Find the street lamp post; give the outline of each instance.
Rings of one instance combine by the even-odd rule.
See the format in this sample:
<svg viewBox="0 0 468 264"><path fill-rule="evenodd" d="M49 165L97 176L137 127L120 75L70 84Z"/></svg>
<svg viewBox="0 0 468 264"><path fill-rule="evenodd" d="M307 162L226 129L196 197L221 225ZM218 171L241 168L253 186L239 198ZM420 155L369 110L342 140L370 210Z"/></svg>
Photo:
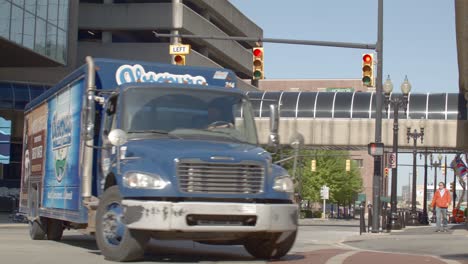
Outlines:
<svg viewBox="0 0 468 264"><path fill-rule="evenodd" d="M427 156L429 155L426 148L424 154L424 174L423 201L423 212L421 220L421 224L426 225L430 224L429 223L427 211L427 168L428 170ZM421 159L421 155L420 153L420 157Z"/></svg>
<svg viewBox="0 0 468 264"><path fill-rule="evenodd" d="M395 163L392 169L391 194L391 213L390 220L388 224L389 229L398 230L402 228L400 222L399 216L397 212L397 176L398 154L398 132L399 128L398 123L399 113L399 109L403 108L406 115L407 106L408 102L408 95L411 89L411 85L406 76L404 82L401 86L403 97L391 97L391 93L393 89L393 85L390 79L389 75L387 79L383 85L383 89L385 96L385 107L387 114L390 106L392 106L393 110L393 152L395 156Z"/></svg>
<svg viewBox="0 0 468 264"><path fill-rule="evenodd" d="M415 128L413 132L411 132L411 126L410 122L408 123L407 132L407 142L409 143L411 138L412 140L413 138L413 167L412 190L412 198L411 215L409 220L408 225L418 225L419 223L418 216L416 210L416 186L417 178L416 165L417 143L417 139L421 137L421 144L423 143L424 133L424 126L425 124L424 119L421 119L420 124L419 122L420 127L420 131L418 132L416 128Z"/></svg>
<svg viewBox="0 0 468 264"><path fill-rule="evenodd" d="M430 158L430 160L431 166L435 168L434 177L433 197L435 195L437 188L436 189L437 183L437 172L438 168L442 165L442 158L443 158L441 154L438 155L438 162L433 160L433 157L431 153ZM432 220L432 222L435 222L435 217L436 217L435 213L433 213Z"/></svg>

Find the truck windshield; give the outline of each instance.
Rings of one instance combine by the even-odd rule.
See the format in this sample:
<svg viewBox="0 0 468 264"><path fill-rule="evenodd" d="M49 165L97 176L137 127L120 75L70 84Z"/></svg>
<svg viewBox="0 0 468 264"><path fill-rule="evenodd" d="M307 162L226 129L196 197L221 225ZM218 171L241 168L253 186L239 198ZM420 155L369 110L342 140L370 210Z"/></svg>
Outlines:
<svg viewBox="0 0 468 264"><path fill-rule="evenodd" d="M193 90L169 88L129 88L123 92L121 100L123 113L122 118L122 128L128 132L130 136L134 134L149 133L160 136L166 134L175 138L212 139L231 141L253 144L257 145L257 137L251 104L243 95L219 91L201 90Z"/></svg>

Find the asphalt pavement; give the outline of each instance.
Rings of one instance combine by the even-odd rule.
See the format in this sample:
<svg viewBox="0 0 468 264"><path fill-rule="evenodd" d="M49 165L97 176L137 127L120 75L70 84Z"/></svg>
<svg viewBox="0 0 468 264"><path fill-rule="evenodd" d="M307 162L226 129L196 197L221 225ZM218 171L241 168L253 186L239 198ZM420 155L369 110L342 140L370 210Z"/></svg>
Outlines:
<svg viewBox="0 0 468 264"><path fill-rule="evenodd" d="M273 263L316 264L366 263L393 264L397 263L428 264L448 263L453 264L468 264L468 231L464 225L450 225L450 233L434 233L435 227L409 227L401 231L395 231L390 233L368 234L359 235L358 220L339 220L301 219L297 240L291 252L284 258ZM0 213L0 252L2 252L2 263L46 263L50 264L59 263L76 264L89 263L108 263L100 254L95 241L93 237L82 234L76 230L65 231L62 241L36 241L30 240L26 224L12 223L6 214ZM140 263L266 263L265 261L255 260L240 246L215 246L205 245L189 241L160 241L152 240L148 246L144 261Z"/></svg>

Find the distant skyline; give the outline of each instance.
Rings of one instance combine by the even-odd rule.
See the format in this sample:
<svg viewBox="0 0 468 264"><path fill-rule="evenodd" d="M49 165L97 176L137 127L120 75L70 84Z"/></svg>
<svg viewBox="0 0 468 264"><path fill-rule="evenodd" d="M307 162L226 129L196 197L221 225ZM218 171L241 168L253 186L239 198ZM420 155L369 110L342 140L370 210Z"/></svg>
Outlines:
<svg viewBox="0 0 468 264"><path fill-rule="evenodd" d="M394 84L395 92L400 92L400 86L406 74L413 87L412 91L420 93L429 92L458 92L458 72L455 27L454 1L426 0L386 0L384 4L384 23L383 80L389 73ZM366 43L375 43L377 39L377 0L364 0L356 1L334 0L321 1L299 0L289 2L260 0L255 1L239 0L230 0L238 9L263 29L264 37ZM264 43L265 51L265 74L268 79L300 79L361 78L361 56L368 50L311 46Z"/></svg>
<svg viewBox="0 0 468 264"><path fill-rule="evenodd" d="M419 93L458 92L458 69L455 24L454 0L384 0L384 39L383 62L383 82L389 74L394 85L394 92L401 93L400 86L406 74L412 86L412 92ZM377 0L361 0L357 1L335 0L320 1L302 0L291 1L245 0L230 0L234 5L250 19L263 29L263 37L366 43L375 43L377 39ZM265 74L268 79L298 79L361 78L361 56L368 50L265 43ZM401 194L401 187L407 184L412 170L412 166L399 166L398 193ZM399 155L400 164L412 164L412 155L408 154ZM423 184L424 174L423 168L418 168L418 185ZM433 181L434 169L428 169L428 183ZM453 170L448 170L448 180L453 181ZM418 166L425 161L417 156ZM453 159L453 155L448 155L448 164ZM439 167L438 182L442 179Z"/></svg>

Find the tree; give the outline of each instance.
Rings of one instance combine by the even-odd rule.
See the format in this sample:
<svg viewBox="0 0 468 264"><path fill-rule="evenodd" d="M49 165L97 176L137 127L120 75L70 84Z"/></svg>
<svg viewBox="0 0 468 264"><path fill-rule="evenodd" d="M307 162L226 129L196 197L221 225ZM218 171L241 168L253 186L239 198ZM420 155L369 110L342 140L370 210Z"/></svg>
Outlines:
<svg viewBox="0 0 468 264"><path fill-rule="evenodd" d="M349 204L362 189L362 179L360 173L355 164L351 163L351 171L346 172L346 160L349 159L349 153L342 151L327 151L323 150L317 151L307 150L303 150L298 154L301 156L298 160L296 175L296 189L301 195L303 200L320 201L320 190L323 185L327 185L330 189L330 202L342 205ZM293 159L282 164L293 176ZM316 172L311 172L311 160L316 159ZM292 156L294 152L293 150L283 150L283 156Z"/></svg>

